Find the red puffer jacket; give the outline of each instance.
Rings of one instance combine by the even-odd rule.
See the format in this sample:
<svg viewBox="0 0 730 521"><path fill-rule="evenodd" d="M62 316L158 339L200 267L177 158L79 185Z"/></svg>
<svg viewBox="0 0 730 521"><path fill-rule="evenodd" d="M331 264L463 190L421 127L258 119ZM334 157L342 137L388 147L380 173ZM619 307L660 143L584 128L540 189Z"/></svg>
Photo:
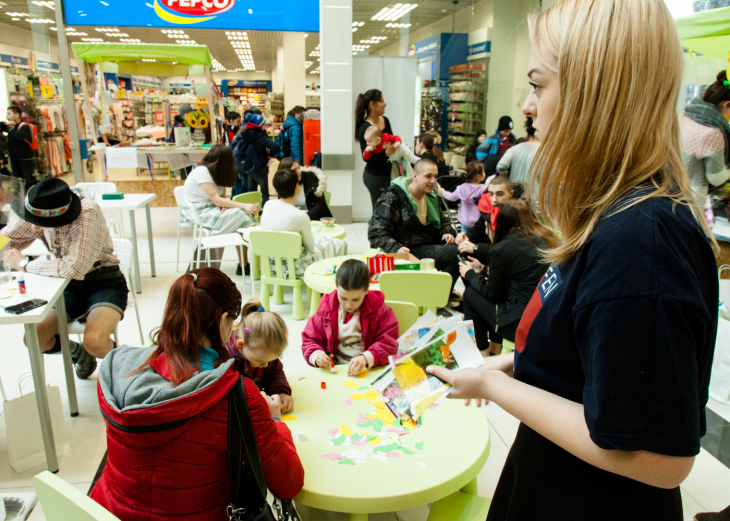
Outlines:
<svg viewBox="0 0 730 521"><path fill-rule="evenodd" d="M171 386L169 367L164 354L152 361L151 368L132 375L128 374L142 364L154 349L122 347L114 350L106 357L100 369L98 385L99 403L107 424L108 461L103 473L90 496L123 521L155 520L224 521L231 491L228 451L228 394L239 377L231 359L215 369L196 373L188 380L176 386ZM273 494L286 499L292 499L302 488L304 472L287 426L272 419L266 402L253 380L244 378L244 386L267 484ZM150 432L139 432L139 427L150 427Z"/></svg>

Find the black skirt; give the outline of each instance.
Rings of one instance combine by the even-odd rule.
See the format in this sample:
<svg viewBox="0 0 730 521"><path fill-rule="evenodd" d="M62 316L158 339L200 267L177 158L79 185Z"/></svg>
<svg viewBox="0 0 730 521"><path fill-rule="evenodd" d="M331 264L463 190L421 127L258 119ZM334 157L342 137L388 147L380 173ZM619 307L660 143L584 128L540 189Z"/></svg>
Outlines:
<svg viewBox="0 0 730 521"><path fill-rule="evenodd" d="M597 468L572 455L521 423L517 436L506 461L486 521L683 521L683 516L680 489L660 489Z"/></svg>

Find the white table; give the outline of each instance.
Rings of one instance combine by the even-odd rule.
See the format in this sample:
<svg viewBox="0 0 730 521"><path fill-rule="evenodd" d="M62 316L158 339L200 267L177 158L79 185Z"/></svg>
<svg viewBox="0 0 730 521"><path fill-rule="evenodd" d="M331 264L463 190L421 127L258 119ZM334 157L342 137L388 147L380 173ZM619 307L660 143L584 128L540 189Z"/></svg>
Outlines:
<svg viewBox="0 0 730 521"><path fill-rule="evenodd" d="M44 365L35 324L41 324L56 303L65 375L68 393L71 417L79 416L76 394L72 359L69 346L65 304L63 293L69 282L68 279L53 278L27 273L25 277L27 293L23 295L16 292L9 298L0 300L0 304L6 307L35 298L46 300L49 304L19 315L8 314L0 307L0 325L23 324L30 359L38 410L46 455L48 471L56 473L59 469L47 398ZM17 282L12 281L6 284L17 286Z"/></svg>
<svg viewBox="0 0 730 521"><path fill-rule="evenodd" d="M168 163L173 171L192 165L201 161L204 156L210 151L210 147L175 147L153 146L142 146L138 147L129 147L136 149L137 167L137 175L140 175L141 169L149 168L153 167L151 163L162 162ZM97 145L89 149L96 153L104 175L108 174L109 169L120 168L114 162L106 159L107 150L112 147L101 147Z"/></svg>
<svg viewBox="0 0 730 521"><path fill-rule="evenodd" d="M137 294L141 293L141 283L137 242L137 238L135 218L135 211L144 206L146 214L147 230L150 259L151 269L151 276L156 278L156 272L151 219L150 202L156 198L156 194L125 194L123 199L102 199L101 195L96 195L95 202L102 208L117 208L129 212L129 216L131 231L131 241L133 245L134 253L133 257L136 287Z"/></svg>

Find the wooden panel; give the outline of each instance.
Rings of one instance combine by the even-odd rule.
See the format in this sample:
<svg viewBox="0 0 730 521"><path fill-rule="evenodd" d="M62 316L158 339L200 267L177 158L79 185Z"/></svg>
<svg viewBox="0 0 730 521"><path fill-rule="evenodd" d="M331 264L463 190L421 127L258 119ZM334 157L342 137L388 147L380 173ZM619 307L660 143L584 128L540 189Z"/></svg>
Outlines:
<svg viewBox="0 0 730 521"><path fill-rule="evenodd" d="M154 193L158 196L149 204L153 207L177 207L173 191L175 187L184 185L184 181L180 180L168 180L154 181L150 180L130 181L116 181L118 190L125 193Z"/></svg>

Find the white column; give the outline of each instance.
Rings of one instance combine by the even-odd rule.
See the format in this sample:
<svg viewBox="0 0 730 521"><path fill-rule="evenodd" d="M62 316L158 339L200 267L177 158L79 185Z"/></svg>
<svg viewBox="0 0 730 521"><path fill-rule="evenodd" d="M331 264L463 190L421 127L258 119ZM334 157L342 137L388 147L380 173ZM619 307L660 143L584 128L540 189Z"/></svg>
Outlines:
<svg viewBox="0 0 730 521"><path fill-rule="evenodd" d="M282 45L277 48L277 56L276 73L274 77L273 76L274 82L272 86L274 92L279 93L283 92L285 60L284 49Z"/></svg>
<svg viewBox="0 0 730 521"><path fill-rule="evenodd" d="M304 66L305 61L305 42L304 33L298 32L284 32L284 44L283 48L284 60L284 78L283 83L285 98L285 111L287 112L297 105L306 106L306 70Z"/></svg>
<svg viewBox="0 0 730 521"><path fill-rule="evenodd" d="M352 0L320 0L321 103L322 114L321 125L321 140L323 160L323 167L327 176L328 188L332 195L329 205L338 223L349 223L352 219L352 194L354 159L353 153L354 141L354 112L352 88Z"/></svg>

